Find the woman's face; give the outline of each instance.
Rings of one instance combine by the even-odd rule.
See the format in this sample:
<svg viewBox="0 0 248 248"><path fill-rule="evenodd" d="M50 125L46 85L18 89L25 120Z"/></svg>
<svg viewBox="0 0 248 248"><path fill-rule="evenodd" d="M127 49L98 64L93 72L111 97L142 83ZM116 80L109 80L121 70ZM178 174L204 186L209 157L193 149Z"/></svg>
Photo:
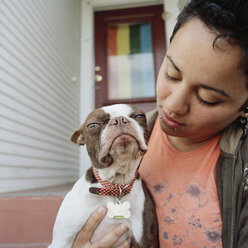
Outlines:
<svg viewBox="0 0 248 248"><path fill-rule="evenodd" d="M199 144L208 140L226 127L243 113L239 110L248 98L248 92L246 86L247 78L241 66L242 51L240 47L231 45L223 39L218 39L213 48L213 41L216 35L211 32L199 19L195 18L190 20L180 28L174 37L167 52L160 70L157 81L157 102L159 114L161 116L160 123L163 130L168 134L171 139L182 138L189 143Z"/></svg>

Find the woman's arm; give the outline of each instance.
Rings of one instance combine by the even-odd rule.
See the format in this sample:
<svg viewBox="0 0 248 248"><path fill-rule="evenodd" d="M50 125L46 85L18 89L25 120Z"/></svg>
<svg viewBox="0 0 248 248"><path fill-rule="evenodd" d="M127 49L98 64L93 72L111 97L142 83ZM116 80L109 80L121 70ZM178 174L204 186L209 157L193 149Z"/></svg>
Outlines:
<svg viewBox="0 0 248 248"><path fill-rule="evenodd" d="M239 235L237 247L241 248L245 248L248 247L248 190L246 190L245 195L244 204L241 211L240 215L239 228Z"/></svg>

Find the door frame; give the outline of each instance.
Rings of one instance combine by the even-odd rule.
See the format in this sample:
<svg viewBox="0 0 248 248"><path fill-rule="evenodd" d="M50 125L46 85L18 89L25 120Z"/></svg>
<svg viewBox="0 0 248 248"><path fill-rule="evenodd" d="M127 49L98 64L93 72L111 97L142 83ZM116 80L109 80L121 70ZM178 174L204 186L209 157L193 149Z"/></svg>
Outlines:
<svg viewBox="0 0 248 248"><path fill-rule="evenodd" d="M176 21L176 18L179 12L177 5L177 1L173 0L125 0L125 2L122 0L81 0L81 30L80 61L79 100L79 119L81 124L89 113L94 109L95 99L95 91L94 89L95 85L94 74L95 76L94 68L95 64L94 57L94 11L99 10L106 10L126 8L137 7L159 4L164 4L165 16L166 21L165 26L166 43L168 47L170 34L171 34ZM79 159L80 163L79 170L79 174L82 175L91 165L91 163L88 155L86 149L80 149Z"/></svg>

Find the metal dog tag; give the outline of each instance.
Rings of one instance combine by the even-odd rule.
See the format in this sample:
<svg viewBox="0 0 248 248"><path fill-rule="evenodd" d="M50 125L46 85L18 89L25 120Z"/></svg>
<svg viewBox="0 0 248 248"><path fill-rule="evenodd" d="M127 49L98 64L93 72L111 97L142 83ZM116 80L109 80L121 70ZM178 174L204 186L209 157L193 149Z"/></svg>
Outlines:
<svg viewBox="0 0 248 248"><path fill-rule="evenodd" d="M127 201L126 201L122 203L119 201L115 202L117 203L112 202L108 202L107 205L107 210L108 208L107 215L108 217L112 219L118 219L129 218L131 214L129 210L130 208L130 203Z"/></svg>

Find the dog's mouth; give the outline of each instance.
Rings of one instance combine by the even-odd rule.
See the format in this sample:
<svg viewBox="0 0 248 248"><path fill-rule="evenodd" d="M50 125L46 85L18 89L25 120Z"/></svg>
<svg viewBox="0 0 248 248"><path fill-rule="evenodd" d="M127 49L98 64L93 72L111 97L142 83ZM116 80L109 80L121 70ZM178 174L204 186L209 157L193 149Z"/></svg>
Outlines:
<svg viewBox="0 0 248 248"><path fill-rule="evenodd" d="M132 136L128 134L122 134L120 135L115 138L114 139L111 146L110 145L110 150L112 147L119 146L124 146L124 147L132 143L136 142L138 144L137 140Z"/></svg>
<svg viewBox="0 0 248 248"><path fill-rule="evenodd" d="M133 149L137 150L138 153L139 151L140 156L142 156L146 153L147 149L147 147L143 145L143 143L138 139L132 135L127 133L123 133L117 136L112 139L112 142L109 143L108 148L101 152L100 161L105 164L110 165L112 164L113 160L112 155L111 157L110 153L117 150L121 151L121 153L129 152L129 148L135 150Z"/></svg>

